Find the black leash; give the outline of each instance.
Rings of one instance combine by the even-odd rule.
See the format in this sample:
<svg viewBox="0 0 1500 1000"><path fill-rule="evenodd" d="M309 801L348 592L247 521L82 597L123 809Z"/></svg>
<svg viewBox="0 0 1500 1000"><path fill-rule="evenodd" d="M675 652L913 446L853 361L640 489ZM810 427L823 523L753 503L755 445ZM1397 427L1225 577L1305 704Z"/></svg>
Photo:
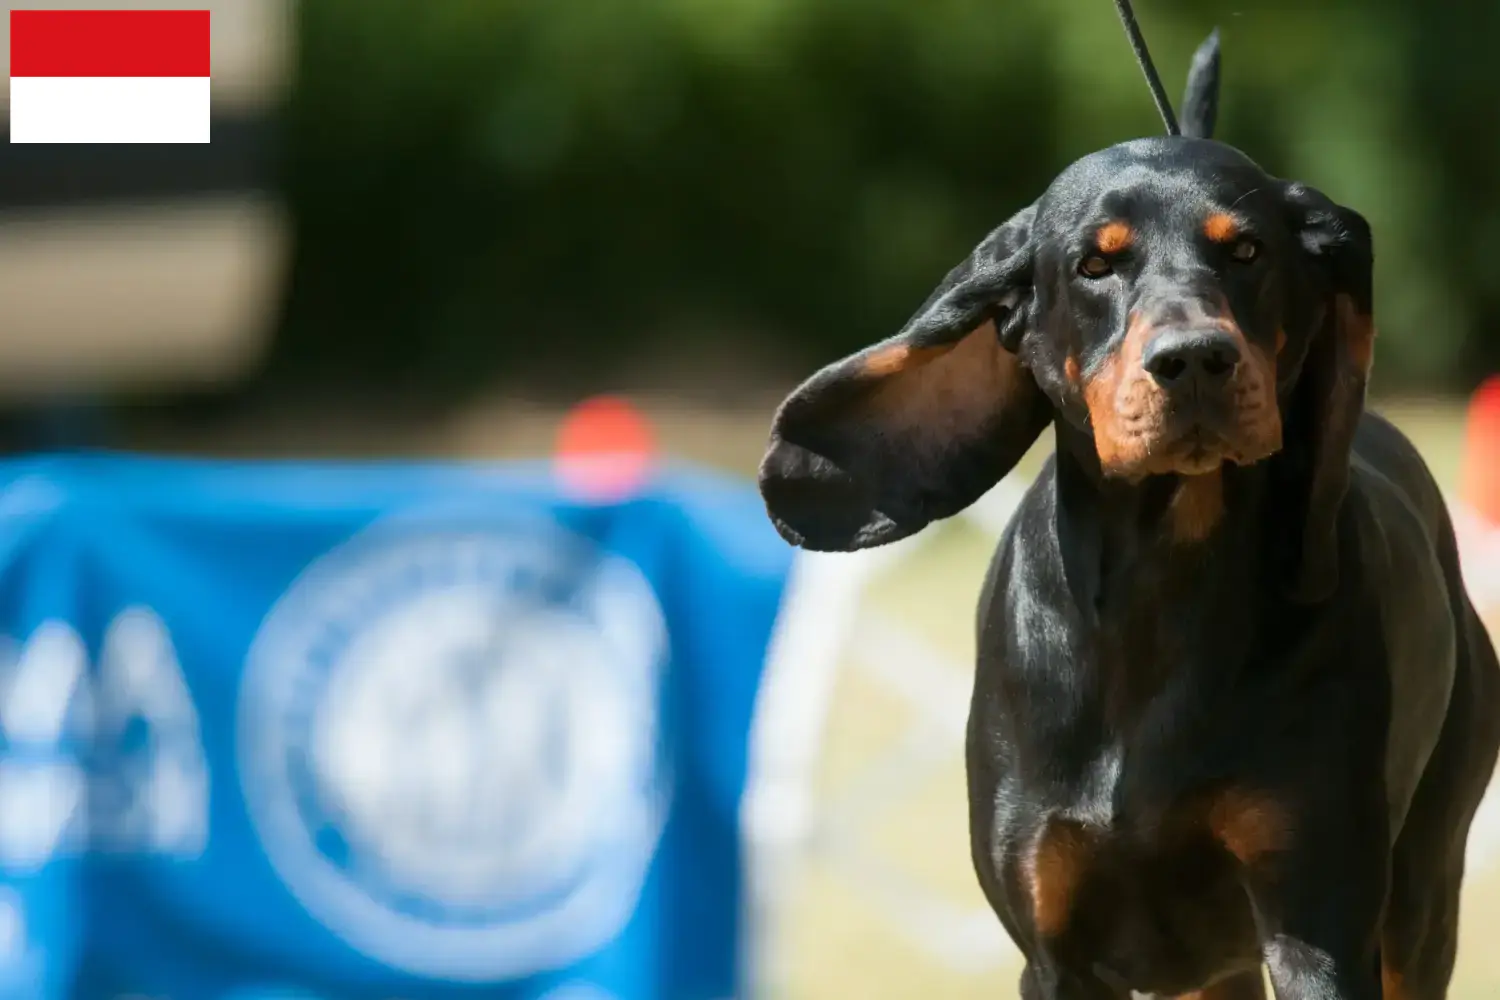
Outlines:
<svg viewBox="0 0 1500 1000"><path fill-rule="evenodd" d="M1145 76L1154 101L1166 127L1168 135L1177 136L1181 134L1177 120L1153 62L1143 36L1137 23L1129 0L1115 0L1116 8L1138 63Z"/></svg>

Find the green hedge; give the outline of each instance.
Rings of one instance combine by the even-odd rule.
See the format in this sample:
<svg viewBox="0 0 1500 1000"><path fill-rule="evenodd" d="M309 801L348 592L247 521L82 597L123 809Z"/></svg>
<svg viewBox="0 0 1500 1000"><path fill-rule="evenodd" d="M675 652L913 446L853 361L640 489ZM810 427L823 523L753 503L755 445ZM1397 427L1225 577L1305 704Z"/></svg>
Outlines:
<svg viewBox="0 0 1500 1000"><path fill-rule="evenodd" d="M1032 198L1064 163L1102 145L1160 129L1108 0L302 0L288 179L299 241L285 327L267 375L274 380L461 388L502 373L552 375L587 361L590 380L650 351L754 348L804 366L888 334L989 227ZM1500 231L1500 148L1488 108L1500 71L1483 40L1500 37L1500 8L1387 0L1266 4L1139 0L1138 12L1175 99L1192 49L1215 23L1223 30L1225 89L1219 134L1277 173L1297 176L1362 209L1376 226L1381 353L1378 371L1387 384L1469 383L1500 358L1489 331L1500 317L1493 239Z"/></svg>

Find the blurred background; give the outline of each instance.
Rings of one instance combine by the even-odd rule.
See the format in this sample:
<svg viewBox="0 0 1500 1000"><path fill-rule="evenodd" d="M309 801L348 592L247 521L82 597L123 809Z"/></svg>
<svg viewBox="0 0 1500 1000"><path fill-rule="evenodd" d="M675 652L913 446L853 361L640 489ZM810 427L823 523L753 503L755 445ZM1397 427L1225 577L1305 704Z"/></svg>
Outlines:
<svg viewBox="0 0 1500 1000"><path fill-rule="evenodd" d="M221 448L232 438L258 450L472 448L488 453L494 445L456 440L464 414L621 386L668 401L715 401L715 416L740 408L762 423L766 405L810 366L888 334L985 231L1032 198L1065 163L1106 143L1159 131L1152 105L1109 6L975 0L608 0L582 5L464 0L417 5L388 0L215 4L215 139L208 151L112 148L63 167L63 150L10 149L0 181L8 245L27 245L31 295L6 287L6 351L19 352L49 271L26 224L95 203L94 219L150 202L165 225L168 204L274 202L277 217L249 212L200 238L226 260L197 262L223 285L189 334L113 333L105 323L71 322L130 350L96 363L104 348L49 339L62 360L3 365L17 396L65 386L69 368L114 375L72 380L114 406L114 431ZM1276 173L1306 179L1367 214L1378 235L1379 393L1459 399L1500 363L1500 285L1490 279L1491 237L1500 220L1500 145L1482 130L1496 69L1485 47L1500 14L1455 3L1255 4L1154 0L1139 13L1174 97L1180 92L1191 50L1215 24L1224 32L1225 85L1218 134ZM758 452L759 425L736 453L704 457L745 470ZM357 423L370 441L328 440ZM304 410L321 412L320 428L292 418ZM20 264L7 262L6 280L21 284ZM503 435L505 420L475 418Z"/></svg>
<svg viewBox="0 0 1500 1000"><path fill-rule="evenodd" d="M198 0L214 12L213 140L208 146L8 147L0 155L0 440L12 455L94 447L205 458L546 459L576 402L603 393L631 401L661 453L750 485L774 405L813 368L894 332L950 266L1077 156L1161 128L1109 2L1037 0L434 0ZM1417 439L1459 511L1475 592L1499 614L1495 404L1477 391L1500 367L1500 287L1492 266L1500 217L1500 137L1489 127L1499 76L1500 5L1339 0L1317 4L1139 0L1137 14L1175 101L1193 49L1215 25L1223 35L1223 92L1217 134L1278 175L1299 177L1366 214L1376 233L1379 342L1372 401ZM810 810L782 829L771 915L757 924L753 960L762 988L786 997L1009 996L1017 960L981 899L968 864L961 759L974 597L1010 492L829 586L858 590L845 639L806 697L817 706L797 762ZM1474 864L1456 998L1500 992L1500 956L1484 946L1500 924L1500 867Z"/></svg>

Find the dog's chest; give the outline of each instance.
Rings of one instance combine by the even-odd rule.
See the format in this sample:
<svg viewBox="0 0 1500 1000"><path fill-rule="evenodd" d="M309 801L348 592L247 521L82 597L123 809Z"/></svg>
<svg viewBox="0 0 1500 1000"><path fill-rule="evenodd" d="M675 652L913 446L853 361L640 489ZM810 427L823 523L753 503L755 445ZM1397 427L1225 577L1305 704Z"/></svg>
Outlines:
<svg viewBox="0 0 1500 1000"><path fill-rule="evenodd" d="M1274 803L1233 787L1212 793L1172 793L1160 787L1136 796L1125 750L1111 746L1091 761L1071 795L1036 814L1014 831L1012 884L1020 889L1015 902L1029 911L1029 923L1058 960L1138 989L1170 994L1189 991L1222 975L1254 966L1258 954L1252 916L1239 876L1242 865L1276 846L1284 832Z"/></svg>

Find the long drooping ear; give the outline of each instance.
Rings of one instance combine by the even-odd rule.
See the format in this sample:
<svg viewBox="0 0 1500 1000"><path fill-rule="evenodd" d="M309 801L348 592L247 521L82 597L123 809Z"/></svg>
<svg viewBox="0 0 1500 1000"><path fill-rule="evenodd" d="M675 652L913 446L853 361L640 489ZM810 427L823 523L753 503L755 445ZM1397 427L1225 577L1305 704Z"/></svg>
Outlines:
<svg viewBox="0 0 1500 1000"><path fill-rule="evenodd" d="M758 482L769 513L780 534L793 544L817 551L847 551L885 544L915 533L931 521L953 515L976 500L1011 469L1051 419L1051 406L1015 353L1027 323L1031 297L1033 205L991 233L964 262L954 269L898 335L824 368L795 390L778 409Z"/></svg>
<svg viewBox="0 0 1500 1000"><path fill-rule="evenodd" d="M1299 184L1289 184L1285 193L1295 217L1304 250L1312 258L1319 318L1303 362L1293 401L1293 421L1302 426L1305 440L1299 443L1305 465L1306 509L1292 586L1293 599L1311 603L1325 599L1335 590L1339 580L1338 514L1348 486L1352 444L1363 411L1366 388L1373 358L1373 244L1369 225L1358 213L1335 204L1319 192Z"/></svg>
<svg viewBox="0 0 1500 1000"><path fill-rule="evenodd" d="M1218 29L1216 27L1194 53L1183 98L1180 126L1183 136L1212 139L1218 111L1220 84L1220 42Z"/></svg>

